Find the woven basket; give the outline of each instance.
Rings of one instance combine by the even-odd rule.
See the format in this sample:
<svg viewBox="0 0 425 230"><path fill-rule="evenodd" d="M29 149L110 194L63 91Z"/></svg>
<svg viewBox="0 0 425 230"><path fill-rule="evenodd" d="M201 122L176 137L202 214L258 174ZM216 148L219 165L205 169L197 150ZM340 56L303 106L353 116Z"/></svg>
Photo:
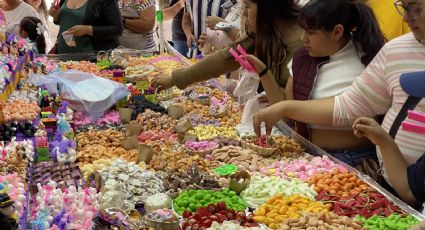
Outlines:
<svg viewBox="0 0 425 230"><path fill-rule="evenodd" d="M266 157L268 157L274 154L277 150L277 148L273 147L268 147L270 148L265 147L261 147L257 145L249 143L244 140L241 140L241 144L242 148L246 149L250 149L254 151L259 155Z"/></svg>

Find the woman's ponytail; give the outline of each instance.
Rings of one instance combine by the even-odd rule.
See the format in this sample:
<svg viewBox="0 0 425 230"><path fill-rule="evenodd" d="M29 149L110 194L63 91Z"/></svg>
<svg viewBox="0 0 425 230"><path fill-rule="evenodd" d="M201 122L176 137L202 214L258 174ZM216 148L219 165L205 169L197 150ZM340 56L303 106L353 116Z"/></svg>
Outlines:
<svg viewBox="0 0 425 230"><path fill-rule="evenodd" d="M361 50L366 54L362 57L362 61L368 63L372 60L382 47L385 44L386 40L383 34L380 29L379 25L375 16L371 8L362 1L358 0L355 0L350 2L353 11L352 16L356 15L352 19L353 21L352 38L357 50Z"/></svg>

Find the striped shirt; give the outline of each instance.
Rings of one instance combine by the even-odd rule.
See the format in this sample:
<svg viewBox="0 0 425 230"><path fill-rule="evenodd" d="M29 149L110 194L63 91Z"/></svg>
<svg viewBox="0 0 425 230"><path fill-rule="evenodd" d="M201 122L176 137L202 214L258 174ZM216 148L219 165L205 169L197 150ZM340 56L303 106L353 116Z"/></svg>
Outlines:
<svg viewBox="0 0 425 230"><path fill-rule="evenodd" d="M229 0L186 0L186 10L190 15L192 20L192 24L193 34L197 40L201 34L205 32L206 34L206 26L204 22L204 18L208 16L216 16L224 18L225 17L223 8L221 6Z"/></svg>
<svg viewBox="0 0 425 230"><path fill-rule="evenodd" d="M425 46L421 45L415 38L411 32L387 43L381 50L361 75L356 80L350 88L341 95L336 97L334 106L333 123L338 126L351 124L356 118L364 116L371 117L382 114L386 114L382 126L388 133L395 119L408 96L401 88L399 80L401 74L403 73L420 71L425 69ZM400 128L395 138L396 142L409 165L415 163L423 154L425 150L425 135L408 132ZM425 112L425 101L424 98L416 107L414 111ZM381 162L381 154L377 148L378 157ZM387 180L388 178L384 168L384 176Z"/></svg>

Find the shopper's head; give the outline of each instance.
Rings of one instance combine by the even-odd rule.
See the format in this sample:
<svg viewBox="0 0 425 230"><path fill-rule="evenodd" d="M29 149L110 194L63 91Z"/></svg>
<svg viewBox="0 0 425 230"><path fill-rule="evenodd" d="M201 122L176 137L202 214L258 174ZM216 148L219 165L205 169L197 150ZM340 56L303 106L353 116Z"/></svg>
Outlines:
<svg viewBox="0 0 425 230"><path fill-rule="evenodd" d="M290 23L295 22L299 14L299 9L293 0L245 0L245 4L247 9L247 32L250 33L255 34L256 48L255 52L257 57L262 61L267 64L270 69L274 69L278 64L282 62L286 55L286 47L282 40L283 36L289 36L280 33L279 29L283 23L287 25Z"/></svg>
<svg viewBox="0 0 425 230"><path fill-rule="evenodd" d="M25 17L21 20L20 25L20 29L19 33L22 38L28 38L30 41L35 42L39 53L45 53L46 45L42 27L43 25L40 19L39 19L35 17Z"/></svg>
<svg viewBox="0 0 425 230"><path fill-rule="evenodd" d="M425 0L399 0L394 3L397 10L403 17L404 21L406 21L411 29L416 38L423 44L425 45Z"/></svg>
<svg viewBox="0 0 425 230"><path fill-rule="evenodd" d="M47 6L45 0L24 0L27 4L31 5L36 11L44 15L45 17L47 14Z"/></svg>
<svg viewBox="0 0 425 230"><path fill-rule="evenodd" d="M382 47L385 43L385 39L381 31L371 8L365 4L362 0L312 0L303 8L300 14L299 21L300 26L305 30L302 37L302 41L309 52L311 56L322 57L329 56L336 53L346 44L348 40L352 40L357 50L362 50L365 54L364 58L369 62Z"/></svg>

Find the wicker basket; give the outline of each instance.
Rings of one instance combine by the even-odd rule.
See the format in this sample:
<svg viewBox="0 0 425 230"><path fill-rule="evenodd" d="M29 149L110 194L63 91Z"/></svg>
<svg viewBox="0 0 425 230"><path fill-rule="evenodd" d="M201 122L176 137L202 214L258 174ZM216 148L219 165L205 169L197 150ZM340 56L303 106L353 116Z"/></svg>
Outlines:
<svg viewBox="0 0 425 230"><path fill-rule="evenodd" d="M246 149L250 149L254 151L260 155L266 157L268 157L274 154L277 150L277 148L273 147L263 147L253 144L252 144L248 142L243 139L242 141L241 139L241 144L242 148Z"/></svg>

